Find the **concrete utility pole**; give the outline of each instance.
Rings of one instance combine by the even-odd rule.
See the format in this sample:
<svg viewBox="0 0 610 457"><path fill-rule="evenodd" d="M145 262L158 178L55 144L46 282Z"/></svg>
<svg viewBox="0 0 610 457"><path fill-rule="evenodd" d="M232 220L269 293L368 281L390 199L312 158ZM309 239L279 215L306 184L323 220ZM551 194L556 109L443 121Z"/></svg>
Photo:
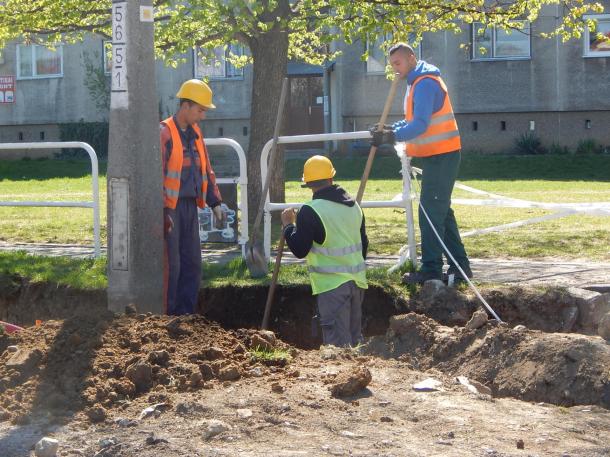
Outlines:
<svg viewBox="0 0 610 457"><path fill-rule="evenodd" d="M153 34L154 30L152 0L112 0L113 41L112 52L113 69L112 74L108 176L108 308L121 313L129 303L135 304L140 312L163 313L163 229L162 174L160 160L158 103L156 90Z"/></svg>

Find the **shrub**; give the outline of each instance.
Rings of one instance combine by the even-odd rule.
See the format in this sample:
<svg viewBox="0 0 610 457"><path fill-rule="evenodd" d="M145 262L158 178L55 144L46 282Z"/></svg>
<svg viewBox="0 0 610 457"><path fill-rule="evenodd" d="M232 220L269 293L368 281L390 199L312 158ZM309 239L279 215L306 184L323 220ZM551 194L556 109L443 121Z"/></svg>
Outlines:
<svg viewBox="0 0 610 457"><path fill-rule="evenodd" d="M518 137L515 141L516 151L521 154L527 154L531 155L536 154L543 154L547 152L542 143L539 137L532 133L528 132Z"/></svg>
<svg viewBox="0 0 610 457"><path fill-rule="evenodd" d="M91 145L96 152L99 159L106 158L108 154L108 144L109 126L107 122L86 122L82 121L73 123L60 124L60 141L78 141L85 142ZM82 149L65 149L57 156L61 158L84 158Z"/></svg>
<svg viewBox="0 0 610 457"><path fill-rule="evenodd" d="M576 154L600 154L604 153L604 146L593 139L586 139L584 140L580 140L576 148Z"/></svg>
<svg viewBox="0 0 610 457"><path fill-rule="evenodd" d="M549 148L548 153L549 151L549 154L561 155L570 154L571 152L570 150L567 146L563 146L559 144L555 143L553 143Z"/></svg>

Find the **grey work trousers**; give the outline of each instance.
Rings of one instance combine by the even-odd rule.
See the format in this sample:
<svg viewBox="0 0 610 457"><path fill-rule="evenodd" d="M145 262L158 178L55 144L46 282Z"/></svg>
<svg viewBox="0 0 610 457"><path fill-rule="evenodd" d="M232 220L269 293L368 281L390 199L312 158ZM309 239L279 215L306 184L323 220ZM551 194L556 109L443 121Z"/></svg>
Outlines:
<svg viewBox="0 0 610 457"><path fill-rule="evenodd" d="M361 330L362 310L362 305L365 289L358 287L354 281L349 281L332 290L317 295L317 304L320 317L320 323L322 330L323 344L328 345L333 345L339 347L356 346L361 343L363 339Z"/></svg>

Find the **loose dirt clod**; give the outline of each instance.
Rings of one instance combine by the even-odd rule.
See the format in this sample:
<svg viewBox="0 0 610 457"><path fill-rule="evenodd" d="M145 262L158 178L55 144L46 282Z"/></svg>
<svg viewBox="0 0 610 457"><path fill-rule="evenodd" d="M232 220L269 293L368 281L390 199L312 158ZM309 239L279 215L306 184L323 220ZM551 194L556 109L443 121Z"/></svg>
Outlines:
<svg viewBox="0 0 610 457"><path fill-rule="evenodd" d="M29 421L28 412L41 409L58 418L80 411L90 422L102 422L122 403L161 388L169 392L205 388L208 381L232 382L241 378L243 373L260 366L244 349L245 340L200 316L188 316L176 317L145 315L140 319L103 313L97 316L78 316L62 321L47 321L41 326L28 328L17 334L3 337L0 358L0 401L2 420ZM17 345L18 352L10 352L5 348ZM275 342L282 347L287 347L282 342Z"/></svg>
<svg viewBox="0 0 610 457"><path fill-rule="evenodd" d="M483 310L480 309L474 312L470 320L466 323L465 328L469 330L474 330L479 328L486 324L488 319L487 313Z"/></svg>
<svg viewBox="0 0 610 457"><path fill-rule="evenodd" d="M372 376L369 370L363 366L358 366L351 370L343 370L336 376L335 380L329 388L333 397L347 397L355 395L368 386L372 379Z"/></svg>
<svg viewBox="0 0 610 457"><path fill-rule="evenodd" d="M36 443L35 448L35 457L55 457L59 448L59 441L48 437L45 437Z"/></svg>
<svg viewBox="0 0 610 457"><path fill-rule="evenodd" d="M487 325L476 331L466 329L446 327L427 317L411 313L392 317L386 337L373 337L366 348L367 353L402 359L421 369L438 368L447 374L462 375L490 387L494 396L509 396L530 401L542 401L559 405L596 404L610 408L610 381L607 369L610 364L610 346L601 340L573 334L543 333L525 330L520 331L500 326Z"/></svg>

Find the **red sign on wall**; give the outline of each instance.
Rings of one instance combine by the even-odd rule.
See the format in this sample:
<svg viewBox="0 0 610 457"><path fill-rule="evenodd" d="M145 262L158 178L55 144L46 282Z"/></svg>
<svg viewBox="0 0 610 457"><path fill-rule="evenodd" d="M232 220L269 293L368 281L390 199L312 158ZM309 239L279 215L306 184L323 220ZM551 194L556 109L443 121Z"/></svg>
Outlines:
<svg viewBox="0 0 610 457"><path fill-rule="evenodd" d="M15 76L11 75L0 75L0 104L14 103L15 99Z"/></svg>

